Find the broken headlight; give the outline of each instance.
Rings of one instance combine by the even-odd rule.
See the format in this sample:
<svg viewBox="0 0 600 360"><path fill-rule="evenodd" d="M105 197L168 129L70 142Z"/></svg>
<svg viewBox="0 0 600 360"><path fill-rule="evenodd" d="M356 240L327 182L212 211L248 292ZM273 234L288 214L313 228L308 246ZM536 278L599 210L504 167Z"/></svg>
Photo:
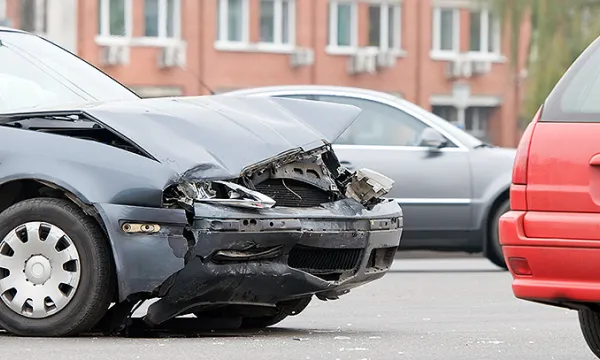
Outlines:
<svg viewBox="0 0 600 360"><path fill-rule="evenodd" d="M213 181L211 182L184 182L177 184L169 196L165 196L167 203L171 203L176 202L183 206L193 206L193 202L204 202L229 206L249 208L269 208L276 204L272 198L258 192L232 182L222 181Z"/></svg>

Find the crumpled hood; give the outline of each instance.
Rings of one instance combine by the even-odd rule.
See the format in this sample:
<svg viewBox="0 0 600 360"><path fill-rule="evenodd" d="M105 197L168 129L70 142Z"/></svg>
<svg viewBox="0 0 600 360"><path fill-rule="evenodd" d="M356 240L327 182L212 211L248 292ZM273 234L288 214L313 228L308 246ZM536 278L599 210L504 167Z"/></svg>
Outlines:
<svg viewBox="0 0 600 360"><path fill-rule="evenodd" d="M161 98L113 102L84 106L81 110L93 117L99 122L134 142L162 163L188 179L224 179L237 177L247 167L293 150L309 151L335 141L354 121L361 111L359 107L304 100L273 98L259 98L220 96Z"/></svg>

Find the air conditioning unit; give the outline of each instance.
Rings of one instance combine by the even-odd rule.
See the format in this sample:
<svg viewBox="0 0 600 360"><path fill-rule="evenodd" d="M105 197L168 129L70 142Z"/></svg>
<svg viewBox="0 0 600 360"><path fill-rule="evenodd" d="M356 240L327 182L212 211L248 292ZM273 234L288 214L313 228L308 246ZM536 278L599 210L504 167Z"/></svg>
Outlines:
<svg viewBox="0 0 600 360"><path fill-rule="evenodd" d="M111 45L102 47L100 53L100 64L106 66L112 66L127 63L129 56L129 51L128 47L120 45Z"/></svg>
<svg viewBox="0 0 600 360"><path fill-rule="evenodd" d="M310 66L314 64L315 58L314 51L309 48L299 48L292 53L290 57L290 64L293 68L305 66Z"/></svg>
<svg viewBox="0 0 600 360"><path fill-rule="evenodd" d="M158 56L157 63L158 67L162 69L165 68L182 67L186 65L186 52L185 46L181 45L172 45L170 46L166 46L160 49Z"/></svg>
<svg viewBox="0 0 600 360"><path fill-rule="evenodd" d="M492 68L491 62L487 61L473 61L472 66L473 70L473 74L478 75L482 75L491 72Z"/></svg>
<svg viewBox="0 0 600 360"><path fill-rule="evenodd" d="M459 57L449 62L448 62L446 70L446 76L448 79L467 78L471 77L473 74L473 62L465 57L459 56Z"/></svg>
<svg viewBox="0 0 600 360"><path fill-rule="evenodd" d="M371 73L375 73L377 69L377 54L375 53L364 51L359 51L350 57L348 63L348 74Z"/></svg>
<svg viewBox="0 0 600 360"><path fill-rule="evenodd" d="M377 66L383 68L390 68L395 66L396 64L397 56L394 52L390 51L382 51L377 54Z"/></svg>

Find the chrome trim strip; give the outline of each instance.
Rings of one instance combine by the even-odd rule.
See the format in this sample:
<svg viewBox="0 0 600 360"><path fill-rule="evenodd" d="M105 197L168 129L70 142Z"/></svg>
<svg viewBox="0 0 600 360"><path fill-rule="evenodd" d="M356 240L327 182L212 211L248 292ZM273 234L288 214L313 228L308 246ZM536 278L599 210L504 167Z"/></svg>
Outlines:
<svg viewBox="0 0 600 360"><path fill-rule="evenodd" d="M471 203L471 199L465 198L395 198L396 201L401 204L406 204L417 205L421 204L426 205L433 205L437 204L442 205L467 205Z"/></svg>

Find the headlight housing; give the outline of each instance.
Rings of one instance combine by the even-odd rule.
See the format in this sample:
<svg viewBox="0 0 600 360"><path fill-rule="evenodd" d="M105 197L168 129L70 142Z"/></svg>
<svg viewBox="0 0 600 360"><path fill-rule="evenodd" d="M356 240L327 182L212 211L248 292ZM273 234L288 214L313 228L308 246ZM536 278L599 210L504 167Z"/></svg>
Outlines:
<svg viewBox="0 0 600 360"><path fill-rule="evenodd" d="M275 205L275 201L271 198L261 193L249 189L236 183L225 181L199 182L190 182L186 181L177 184L169 192L165 194L165 201L167 204L178 203L184 206L193 206L194 202L203 202L217 204L226 206L261 209L270 208Z"/></svg>

